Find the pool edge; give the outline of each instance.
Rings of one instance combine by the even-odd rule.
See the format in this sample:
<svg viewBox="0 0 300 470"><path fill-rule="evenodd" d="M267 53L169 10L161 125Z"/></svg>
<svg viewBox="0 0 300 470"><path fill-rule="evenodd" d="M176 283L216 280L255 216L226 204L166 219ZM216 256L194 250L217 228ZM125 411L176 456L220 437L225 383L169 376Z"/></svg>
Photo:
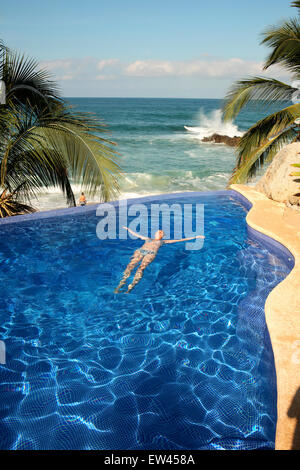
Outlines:
<svg viewBox="0 0 300 470"><path fill-rule="evenodd" d="M146 203L155 200L166 200L175 199L178 197L190 195L193 196L214 195L227 195L229 190L218 190L216 191L203 191L197 192L193 191L177 192L157 194L125 199L119 199L105 202L103 201L92 203L82 207L79 206L63 208L52 209L44 211L38 211L28 214L23 214L10 217L0 218L0 225L8 225L21 222L45 219L69 215L86 215L97 210L98 206L105 204L109 204L115 206L124 201L128 201L130 204L137 203Z"/></svg>
<svg viewBox="0 0 300 470"><path fill-rule="evenodd" d="M299 450L299 436L296 436L297 419L290 410L292 405L299 398L300 390L300 324L299 320L300 310L300 297L298 292L300 284L300 214L282 204L271 200L253 188L248 186L235 184L229 187L247 199L252 205L246 217L246 221L249 227L271 238L280 243L290 251L294 258L295 264L289 275L270 292L265 303L265 315L274 355L277 380L277 421L275 450Z"/></svg>

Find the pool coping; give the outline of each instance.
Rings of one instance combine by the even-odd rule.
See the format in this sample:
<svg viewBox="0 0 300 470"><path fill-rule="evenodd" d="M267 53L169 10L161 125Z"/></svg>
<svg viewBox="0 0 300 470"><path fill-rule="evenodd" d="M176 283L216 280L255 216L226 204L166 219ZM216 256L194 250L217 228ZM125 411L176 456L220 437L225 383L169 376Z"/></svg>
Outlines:
<svg viewBox="0 0 300 470"><path fill-rule="evenodd" d="M300 315L300 295L297 300L297 286L300 286L300 214L284 205L271 200L251 187L243 185L231 185L230 189L217 191L167 193L128 199L128 203L142 203L176 199L180 197L213 195L222 196L231 194L235 199L240 201L247 211L246 220L249 232L281 251L288 257L292 254L294 267L286 278L272 290L265 302L265 315L273 350L277 377L277 409L276 450L300 449L293 444L295 431L297 424L296 420L288 417L290 406L296 395L300 393L300 376L299 372L300 356L300 321L297 325L297 310ZM85 215L95 212L98 206L103 203L99 202L82 207L77 207L44 211L0 219L0 226L35 220L41 220L55 217L75 215ZM291 359L297 354L295 347L298 343L298 362ZM116 207L122 200L117 200L108 202ZM295 236L298 230L299 237Z"/></svg>
<svg viewBox="0 0 300 470"><path fill-rule="evenodd" d="M83 206L54 209L45 211L38 211L30 214L18 215L10 217L0 218L0 226L27 221L37 220L68 215L85 215L96 211L96 210L99 205L108 204L115 206L125 201L125 198L113 201L93 203ZM200 191L198 192L192 191L165 193L126 199L128 203L132 204L137 203L158 202L165 200L177 199L179 197L187 197L189 194L191 197L212 196L212 195L227 196L231 192L236 198L240 197L240 201L242 197L234 191L226 190L220 190L216 191ZM247 199L243 197L243 202L247 207ZM247 209L251 206L250 204Z"/></svg>
<svg viewBox="0 0 300 470"><path fill-rule="evenodd" d="M249 227L275 240L288 249L294 258L294 267L286 278L271 291L265 302L265 315L274 355L277 379L277 422L275 450L300 450L300 437L297 433L297 417L299 417L300 407L299 397L300 393L300 299L299 291L300 283L300 214L284 204L273 201L251 187L244 185L233 184L230 188L245 197L253 205L247 214L246 221Z"/></svg>

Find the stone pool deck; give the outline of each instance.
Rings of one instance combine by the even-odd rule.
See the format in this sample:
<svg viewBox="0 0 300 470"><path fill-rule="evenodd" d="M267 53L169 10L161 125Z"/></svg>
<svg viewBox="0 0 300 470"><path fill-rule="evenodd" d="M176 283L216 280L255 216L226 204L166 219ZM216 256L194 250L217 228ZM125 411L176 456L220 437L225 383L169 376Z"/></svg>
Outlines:
<svg viewBox="0 0 300 470"><path fill-rule="evenodd" d="M283 204L272 201L261 193L248 186L242 185L231 185L230 188L240 193L252 203L252 207L248 213L246 221L250 227L276 240L286 247L291 252L295 259L295 267L283 282L278 285L269 295L265 304L265 314L274 354L277 378L278 401L277 405L278 417L276 435L276 450L300 450L300 213L287 207Z"/></svg>

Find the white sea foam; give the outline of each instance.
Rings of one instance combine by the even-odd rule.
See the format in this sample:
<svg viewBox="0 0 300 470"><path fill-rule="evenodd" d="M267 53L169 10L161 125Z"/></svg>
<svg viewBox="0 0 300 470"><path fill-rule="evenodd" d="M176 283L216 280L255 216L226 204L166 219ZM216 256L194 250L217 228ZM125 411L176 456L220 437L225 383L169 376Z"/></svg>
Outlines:
<svg viewBox="0 0 300 470"><path fill-rule="evenodd" d="M222 111L219 109L213 111L207 115L200 109L199 116L199 126L192 127L184 126L189 133L190 137L201 140L206 137L209 137L216 133L221 135L225 135L229 137L239 137L244 134L240 131L239 131L237 126L231 122L225 123L222 119Z"/></svg>
<svg viewBox="0 0 300 470"><path fill-rule="evenodd" d="M232 123L223 124L220 109L207 113L201 111L197 113L199 107L190 109L188 103L183 103L178 118L170 117L168 108L163 119L152 120L145 130L143 124L148 118L147 113L142 112L141 119L133 118L131 132L116 131L116 140L120 144L121 164L124 178L120 180L121 190L119 195L120 199L140 197L175 192L217 190L225 188L232 169L235 164L235 158L234 149L225 145L202 144L200 139L214 133L225 134L229 136L242 135L237 126ZM66 200L58 188L51 187L39 195L37 200L31 201L33 206L40 210L66 207ZM80 184L71 184L77 201L82 189ZM100 191L93 197L86 194L88 202L98 203L100 198ZM183 125L188 123L191 118L190 126L185 129Z"/></svg>
<svg viewBox="0 0 300 470"><path fill-rule="evenodd" d="M200 174L190 170L180 170L167 174L131 173L127 174L122 185L119 199L129 199L146 196L177 192L202 191L224 189L231 173L221 172L201 177ZM65 198L58 188L52 187L39 195L37 200L32 200L32 205L38 210L47 210L59 208L64 208L67 206ZM89 203L99 203L99 193L92 197L86 195ZM73 190L77 200L81 191L81 186L74 184Z"/></svg>
<svg viewBox="0 0 300 470"><path fill-rule="evenodd" d="M165 193L192 191L216 190L225 188L230 174L230 170L234 165L234 154L232 149L225 146L221 148L213 145L206 145L196 146L190 141L194 148L183 147L181 155L177 149L181 140L187 142L187 138L200 140L204 137L217 133L231 137L243 135L233 123L224 124L221 120L221 110L216 110L207 115L200 111L199 116L199 126L185 128L189 132L164 136L164 140L170 142L170 146L162 148L167 158L165 163L154 162L152 171L142 158L139 171L124 172L121 182L121 191L118 199L128 199ZM45 210L66 207L66 200L58 188L51 187L38 196L37 200L32 200L32 205L39 210ZM71 184L76 198L78 198L82 189L79 184ZM99 203L99 193L92 197L86 195L89 202ZM148 170L141 171L144 165ZM138 169L139 160L135 164ZM212 158L215 163L212 167Z"/></svg>

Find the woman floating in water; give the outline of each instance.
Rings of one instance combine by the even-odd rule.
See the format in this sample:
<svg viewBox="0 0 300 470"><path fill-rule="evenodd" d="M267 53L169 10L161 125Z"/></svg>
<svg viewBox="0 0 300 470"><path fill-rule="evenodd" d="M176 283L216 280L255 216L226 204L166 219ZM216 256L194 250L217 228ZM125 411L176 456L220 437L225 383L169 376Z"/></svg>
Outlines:
<svg viewBox="0 0 300 470"><path fill-rule="evenodd" d="M130 229L126 227L122 227L127 230L132 234L141 239L145 241L144 245L140 248L135 251L130 262L124 272L123 277L118 286L114 292L118 293L119 291L126 282L132 271L137 265L141 261L139 268L138 268L131 284L129 284L128 289L126 293L129 293L141 279L143 275L145 269L155 258L159 249L162 245L192 240L198 238L206 238L200 235L194 237L177 240L162 240L164 233L162 230L158 230L155 234L155 238L153 239L140 235Z"/></svg>

